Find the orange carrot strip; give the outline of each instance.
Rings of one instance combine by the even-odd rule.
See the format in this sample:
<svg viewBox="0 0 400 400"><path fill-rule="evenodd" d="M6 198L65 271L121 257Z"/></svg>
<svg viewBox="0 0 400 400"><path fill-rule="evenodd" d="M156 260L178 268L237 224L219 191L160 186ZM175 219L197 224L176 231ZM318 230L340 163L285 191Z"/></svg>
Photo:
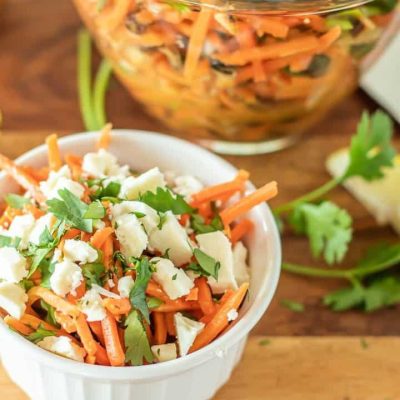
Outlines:
<svg viewBox="0 0 400 400"><path fill-rule="evenodd" d="M30 326L32 329L37 330L41 325L46 329L52 331L58 331L58 329L45 321L35 316L29 314L25 314L21 317L20 321L26 325Z"/></svg>
<svg viewBox="0 0 400 400"><path fill-rule="evenodd" d="M128 298L115 299L111 298L105 298L103 301L103 305L108 311L117 316L129 313L132 307L130 302Z"/></svg>
<svg viewBox="0 0 400 400"><path fill-rule="evenodd" d="M27 326L23 323L17 319L14 318L10 316L6 316L3 321L11 328L15 330L25 336L29 335L30 334L35 331L31 328L32 327Z"/></svg>
<svg viewBox="0 0 400 400"><path fill-rule="evenodd" d="M276 181L272 181L247 196L242 198L235 204L227 208L220 213L220 216L225 226L227 226L237 218L250 210L257 205L270 199L276 196L278 192L277 185Z"/></svg>
<svg viewBox="0 0 400 400"><path fill-rule="evenodd" d="M258 60L256 60L252 63L254 78L254 82L258 83L267 81L267 77L262 61Z"/></svg>
<svg viewBox="0 0 400 400"><path fill-rule="evenodd" d="M62 298L53 293L52 291L43 287L37 286L32 288L28 291L28 295L30 303L31 304L39 298L43 299L47 303L52 306L58 311L62 313L67 314L73 317L77 317L80 315L80 311L75 305L71 304Z"/></svg>
<svg viewBox="0 0 400 400"><path fill-rule="evenodd" d="M251 231L253 227L253 223L248 219L243 219L235 225L233 229L231 231L231 240L232 244L234 244L241 240L243 236L244 236Z"/></svg>
<svg viewBox="0 0 400 400"><path fill-rule="evenodd" d="M113 249L113 239L111 235L107 236L101 249L103 252L103 264L105 265L106 269L110 269L112 267Z"/></svg>
<svg viewBox="0 0 400 400"><path fill-rule="evenodd" d="M154 341L156 345L166 344L167 334L167 328L164 314L159 312L153 312L154 332Z"/></svg>
<svg viewBox="0 0 400 400"><path fill-rule="evenodd" d="M206 278L202 277L195 279L195 284L198 289L198 302L202 311L205 315L212 314L215 310L215 305L212 298L212 294L207 282Z"/></svg>
<svg viewBox="0 0 400 400"><path fill-rule="evenodd" d="M286 38L289 32L289 26L284 23L284 19L280 20L275 18L259 17L252 17L249 21L254 27L258 33L266 33L271 35L277 38L281 38L282 39Z"/></svg>
<svg viewBox="0 0 400 400"><path fill-rule="evenodd" d="M172 336L176 336L176 331L174 319L174 313L172 312L170 313L165 313L165 318L167 329L168 335Z"/></svg>
<svg viewBox="0 0 400 400"><path fill-rule="evenodd" d="M30 203L24 205L24 210L29 213L32 214L35 219L39 219L41 217L45 215L45 212L34 205Z"/></svg>
<svg viewBox="0 0 400 400"><path fill-rule="evenodd" d="M69 167L72 173L72 175L73 179L77 180L81 177L82 173L82 161L81 157L71 154L66 154L64 157L66 163Z"/></svg>
<svg viewBox="0 0 400 400"><path fill-rule="evenodd" d="M207 33L209 26L211 17L213 13L209 8L202 8L199 13L193 25L192 30L189 41L185 62L183 74L187 80L192 80L195 74Z"/></svg>
<svg viewBox="0 0 400 400"><path fill-rule="evenodd" d="M104 338L106 350L111 366L123 366L125 362L125 356L118 333L118 329L115 318L113 316L109 311L106 316L101 322Z"/></svg>
<svg viewBox="0 0 400 400"><path fill-rule="evenodd" d="M99 249L103 246L104 243L107 239L113 232L113 228L111 227L106 227L104 228L96 231L90 240L91 245L96 248Z"/></svg>
<svg viewBox="0 0 400 400"><path fill-rule="evenodd" d="M110 146L111 140L112 123L107 123L103 128L101 132L101 134L99 140L97 144L97 149L106 149Z"/></svg>
<svg viewBox="0 0 400 400"><path fill-rule="evenodd" d="M76 320L76 324L77 332L82 342L83 346L88 354L90 356L94 356L96 353L97 349L97 345L92 335L91 331L83 313L82 312Z"/></svg>
<svg viewBox="0 0 400 400"><path fill-rule="evenodd" d="M77 288L76 290L76 294L69 293L67 296L67 300L71 303L75 304L77 301L78 300L83 297L86 291L86 285L85 280L82 280L80 284Z"/></svg>
<svg viewBox="0 0 400 400"><path fill-rule="evenodd" d="M153 281L149 281L148 285L146 289L146 294L148 294L148 295L159 299L165 302L166 302L170 301L169 297L166 294L157 283Z"/></svg>
<svg viewBox="0 0 400 400"><path fill-rule="evenodd" d="M88 322L90 328L102 345L104 345L104 337L102 329L101 322L99 321L90 321L92 322Z"/></svg>
<svg viewBox="0 0 400 400"><path fill-rule="evenodd" d="M187 311L200 309L198 302L188 302L181 299L176 299L178 300L169 301L164 303L157 307L154 311L161 312L168 312Z"/></svg>
<svg viewBox="0 0 400 400"><path fill-rule="evenodd" d="M237 310L242 302L248 290L249 284L244 282L235 293L223 304L214 317L205 327L199 334L196 338L189 352L193 352L207 345L213 340L227 327L229 323L227 315L229 311L233 309Z"/></svg>
<svg viewBox="0 0 400 400"><path fill-rule="evenodd" d="M197 301L198 299L198 294L199 291L197 287L195 287L191 289L188 295L185 296L185 300L188 301Z"/></svg>
<svg viewBox="0 0 400 400"><path fill-rule="evenodd" d="M71 228L62 236L61 240L66 240L75 238L76 236L80 235L81 231L80 230L75 228Z"/></svg>
<svg viewBox="0 0 400 400"><path fill-rule="evenodd" d="M55 311L54 315L55 319L67 333L72 333L76 332L76 326L74 318L66 314L62 313L58 311Z"/></svg>
<svg viewBox="0 0 400 400"><path fill-rule="evenodd" d="M338 25L332 28L326 33L319 38L320 45L319 48L319 52L325 51L327 49L339 38L341 34L341 29Z"/></svg>
<svg viewBox="0 0 400 400"><path fill-rule="evenodd" d="M60 150L58 144L58 138L56 134L54 134L47 136L46 141L46 142L48 149L48 161L50 170L56 171L60 169L62 165L62 162Z"/></svg>
<svg viewBox="0 0 400 400"><path fill-rule="evenodd" d="M95 358L96 356L96 364L106 366L110 366L110 361L109 361L107 353L103 346L96 342L96 344L97 348Z"/></svg>

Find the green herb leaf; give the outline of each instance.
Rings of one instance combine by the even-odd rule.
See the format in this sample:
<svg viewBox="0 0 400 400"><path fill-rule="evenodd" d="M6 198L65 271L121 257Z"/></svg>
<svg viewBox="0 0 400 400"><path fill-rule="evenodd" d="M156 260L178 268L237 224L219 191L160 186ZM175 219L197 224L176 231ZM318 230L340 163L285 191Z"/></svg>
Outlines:
<svg viewBox="0 0 400 400"><path fill-rule="evenodd" d="M91 203L90 203L86 211L83 216L84 219L100 219L104 218L106 214L106 210L102 204L99 200L97 200Z"/></svg>
<svg viewBox="0 0 400 400"><path fill-rule="evenodd" d="M149 313L149 309L146 300L146 293L145 293L147 286L152 274L148 258L143 257L137 265L136 270L136 278L133 286L130 292L129 298L131 303L133 307L139 310L145 319L147 323L150 323Z"/></svg>
<svg viewBox="0 0 400 400"><path fill-rule="evenodd" d="M163 301L157 298L153 297L147 297L146 302L147 300L147 305L149 309L153 309L157 308L164 303Z"/></svg>
<svg viewBox="0 0 400 400"><path fill-rule="evenodd" d="M309 237L311 249L314 257L319 257L322 253L327 263L332 264L336 262L340 262L344 257L348 249L348 244L351 240L352 236L352 219L346 210L340 208L332 202L326 201L317 205L309 203L302 203L295 207L289 218L289 222L296 232L305 234Z"/></svg>
<svg viewBox="0 0 400 400"><path fill-rule="evenodd" d="M300 303L300 302L287 299L282 299L280 302L281 305L285 307L294 312L299 313L304 312L305 310L304 304Z"/></svg>
<svg viewBox="0 0 400 400"><path fill-rule="evenodd" d="M24 205L29 203L30 202L29 199L19 195L13 194L8 194L5 198L7 205L15 209L21 209L25 206Z"/></svg>
<svg viewBox="0 0 400 400"><path fill-rule="evenodd" d="M130 363L133 366L143 365L143 359L150 363L153 362L154 358L150 346L140 315L136 310L132 310L126 319L125 324L126 329L125 330L124 336L126 348L126 362Z"/></svg>
<svg viewBox="0 0 400 400"><path fill-rule="evenodd" d="M196 234L200 234L214 232L214 231L223 230L224 228L221 218L219 216L215 216L211 221L210 224L206 224L203 217L201 215L197 214L193 214L191 217L191 226L196 233Z"/></svg>
<svg viewBox="0 0 400 400"><path fill-rule="evenodd" d="M350 157L350 162L348 167L342 178L342 181L354 176L359 176L368 181L379 179L384 176L383 167L392 167L396 152L391 143L393 132L393 123L389 116L381 111L377 111L370 117L367 111L363 114L355 135L352 139L349 153Z"/></svg>
<svg viewBox="0 0 400 400"><path fill-rule="evenodd" d="M39 269L41 273L42 278L40 286L50 289L50 278L54 271L55 267L55 262L52 262L48 259L43 259L41 263L39 265Z"/></svg>
<svg viewBox="0 0 400 400"><path fill-rule="evenodd" d="M323 297L323 301L325 305L329 307L334 311L343 311L351 309L357 307L361 306L364 300L364 288L358 285L340 289Z"/></svg>
<svg viewBox="0 0 400 400"><path fill-rule="evenodd" d="M158 186L156 193L149 191L140 196L140 200L156 210L156 211L164 213L171 210L174 215L188 214L192 214L195 210L184 200L183 196L174 194L167 188L164 189Z"/></svg>
<svg viewBox="0 0 400 400"><path fill-rule="evenodd" d="M17 237L11 237L0 235L0 248L3 247L11 247L18 248L21 241L21 238Z"/></svg>
<svg viewBox="0 0 400 400"><path fill-rule="evenodd" d="M55 308L46 303L45 301L41 300L40 301L40 305L43 310L45 310L46 314L45 321L57 328L61 327L60 326L56 320L55 317Z"/></svg>
<svg viewBox="0 0 400 400"><path fill-rule="evenodd" d="M94 284L101 286L103 286L103 282L102 278L105 272L105 267L103 264L99 263L89 263L82 266L82 272L84 277L85 277L88 287L90 287Z"/></svg>
<svg viewBox="0 0 400 400"><path fill-rule="evenodd" d="M198 263L190 263L187 269L197 272L200 275L207 276L211 276L218 280L218 273L221 266L219 262L212 257L208 255L201 250L197 248L194 251L194 255Z"/></svg>
<svg viewBox="0 0 400 400"><path fill-rule="evenodd" d="M55 335L55 333L56 332L45 329L42 324L40 324L37 330L29 335L28 334L27 339L36 344L37 343L44 339L46 337L56 336Z"/></svg>
<svg viewBox="0 0 400 400"><path fill-rule="evenodd" d="M88 209L88 205L82 201L76 196L67 189L62 189L58 191L61 199L51 199L46 202L48 206L48 211L52 213L59 219L62 221L64 221L74 227L83 231L91 233L93 229L92 219L82 219Z"/></svg>

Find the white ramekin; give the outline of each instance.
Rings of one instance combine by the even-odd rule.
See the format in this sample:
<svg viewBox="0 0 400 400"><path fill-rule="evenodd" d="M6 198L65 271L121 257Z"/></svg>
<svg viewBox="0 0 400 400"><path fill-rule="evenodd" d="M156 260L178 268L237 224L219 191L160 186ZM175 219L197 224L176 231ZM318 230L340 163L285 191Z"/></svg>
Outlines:
<svg viewBox="0 0 400 400"><path fill-rule="evenodd" d="M8 329L1 319L0 326L0 349L3 365L14 382L18 385L34 400L125 400L132 399L155 400L203 400L211 398L215 393L229 378L234 367L240 359L245 345L248 333L264 314L274 294L279 278L281 258L280 240L273 216L266 205L262 204L249 213L255 228L246 240L250 253L251 281L249 295L241 310L236 324L223 335L206 347L185 357L165 363L136 367L123 367L114 368L81 364L55 355L41 349ZM162 170L197 176L206 184L213 184L231 179L237 171L234 167L219 157L195 145L169 136L141 131L114 130L110 152L118 156L119 162L128 164L135 170L145 170L158 165ZM60 145L63 153L71 153L82 155L94 150L98 133L84 133L61 138ZM20 164L42 167L47 161L46 147L42 145L26 153L16 161ZM0 195L13 191L16 187L12 180L3 175L0 179ZM253 186L249 184L248 191L254 190Z"/></svg>

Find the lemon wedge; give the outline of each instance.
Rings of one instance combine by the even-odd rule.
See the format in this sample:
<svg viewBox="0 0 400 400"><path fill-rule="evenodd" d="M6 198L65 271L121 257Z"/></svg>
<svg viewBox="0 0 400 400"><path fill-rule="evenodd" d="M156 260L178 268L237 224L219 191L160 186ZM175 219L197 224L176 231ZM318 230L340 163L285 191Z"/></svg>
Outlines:
<svg viewBox="0 0 400 400"><path fill-rule="evenodd" d="M400 155L396 156L393 168L386 168L384 171L384 178L375 181L369 182L357 177L350 178L343 184L346 188L375 218L378 224L383 225L390 224L400 235ZM326 168L333 177L340 177L345 171L349 162L349 156L348 149L342 149L331 154L326 161Z"/></svg>

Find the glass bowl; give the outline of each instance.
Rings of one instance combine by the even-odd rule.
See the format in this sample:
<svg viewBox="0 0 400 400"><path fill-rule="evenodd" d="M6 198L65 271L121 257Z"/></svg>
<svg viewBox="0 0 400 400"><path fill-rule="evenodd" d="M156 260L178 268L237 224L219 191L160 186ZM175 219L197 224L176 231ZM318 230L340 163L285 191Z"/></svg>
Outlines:
<svg viewBox="0 0 400 400"><path fill-rule="evenodd" d="M399 21L398 0L376 0L371 2L354 0L208 0L207 2L171 0L74 0L79 13L94 37L100 50L112 63L116 74L132 95L146 106L147 111L172 129L220 153L251 154L275 151L294 142L357 86L360 70L375 61L388 38L384 31L395 31Z"/></svg>

